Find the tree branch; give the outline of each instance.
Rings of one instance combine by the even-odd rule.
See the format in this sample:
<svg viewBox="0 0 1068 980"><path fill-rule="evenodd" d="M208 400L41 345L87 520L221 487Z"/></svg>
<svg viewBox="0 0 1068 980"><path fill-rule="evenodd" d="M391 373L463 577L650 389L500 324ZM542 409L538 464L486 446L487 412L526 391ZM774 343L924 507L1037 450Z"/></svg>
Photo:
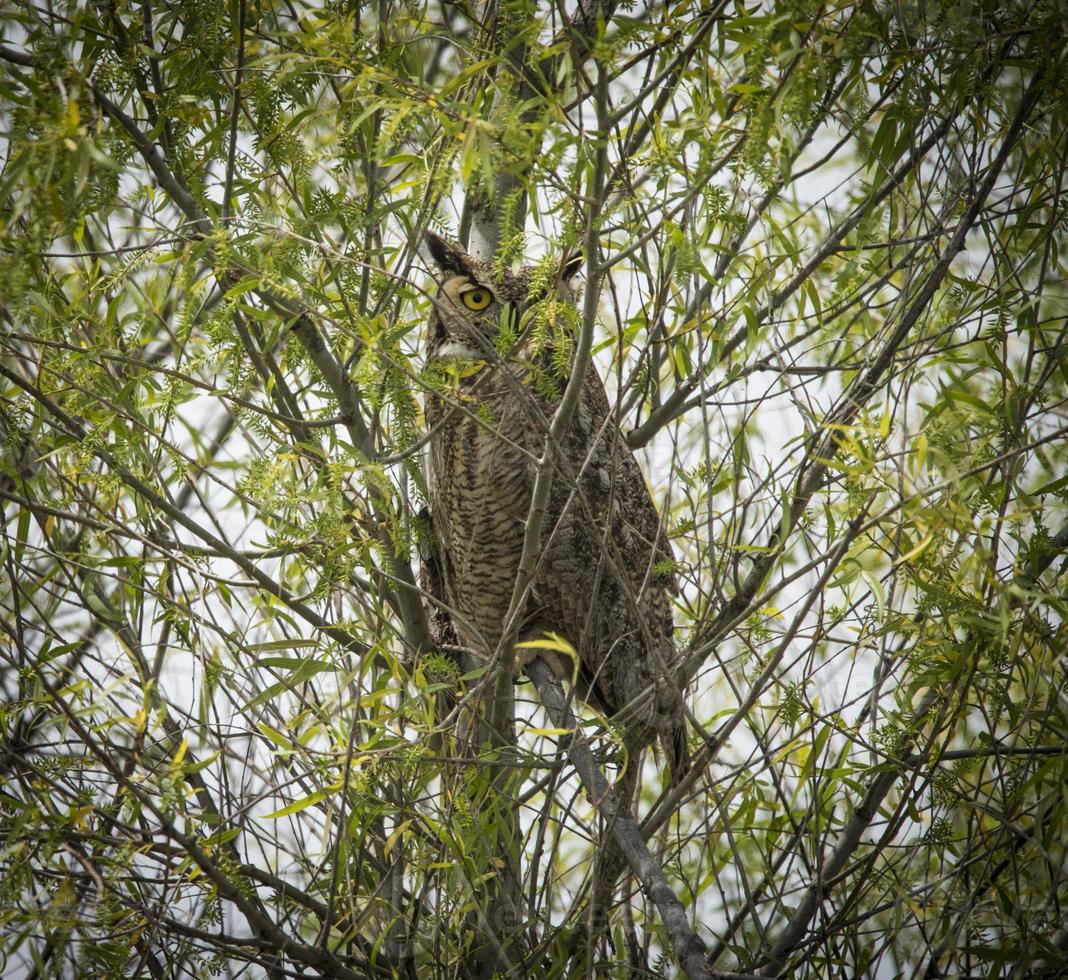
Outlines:
<svg viewBox="0 0 1068 980"><path fill-rule="evenodd" d="M368 648L351 634L332 625L281 585L262 572L256 564L195 521L182 509L173 504L142 480L104 448L94 445L93 454L119 476L126 485L155 507L232 561L254 580L260 588L279 599L311 625L337 641L340 645L357 656L363 655ZM46 395L18 374L0 364L0 373L39 403L69 434L82 441L86 441L86 431L79 421L66 413Z"/></svg>
<svg viewBox="0 0 1068 980"><path fill-rule="evenodd" d="M879 773L872 782L841 834L837 846L821 867L819 878L806 891L768 956L768 964L761 975L767 977L780 973L790 952L798 946L824 898L844 870L848 861L859 845L864 832L874 818L887 794L902 774L902 770L895 769ZM1032 586L1059 554L1068 551L1068 525L1065 525L1050 541L1042 554L1032 560L1031 567L1015 579L1018 585ZM945 696L932 688L925 696L910 720L908 729L917 732L933 709ZM978 647L970 661L978 660L983 648L973 633L969 641ZM1016 608L1023 600L1014 596L1009 608Z"/></svg>
<svg viewBox="0 0 1068 980"><path fill-rule="evenodd" d="M659 913L676 956L686 975L694 980L713 980L714 975L705 956L705 944L690 926L685 909L646 846L637 823L598 767L586 742L578 733L578 724L562 688L549 667L540 657L526 666L526 673L537 689L542 702L556 726L574 731L567 753L590 797L610 829L613 838Z"/></svg>
<svg viewBox="0 0 1068 980"><path fill-rule="evenodd" d="M844 240L868 214L904 182L957 121L962 106L958 102L927 137L911 151L905 162L869 197L860 204L828 234L816 251L789 281L777 290L767 303L754 312L753 317L757 323L764 323L813 273L826 259L837 252ZM631 448L639 448L647 444L661 428L679 416L687 407L687 400L700 385L705 376L703 372L692 374L640 425L627 434L626 441ZM716 364L725 363L750 335L751 328L747 324L734 332L725 344ZM683 316L684 323L697 316L701 307L711 296L716 281L709 281L703 285ZM1002 55L1016 39L1012 37L1005 41ZM988 77L999 62L995 61L983 74ZM719 320L712 329L714 333L720 330L725 324Z"/></svg>
<svg viewBox="0 0 1068 980"><path fill-rule="evenodd" d="M337 400L350 438L355 446L369 458L375 457L374 441L359 412L359 401L355 384L341 368L308 313L292 302L259 286L254 292L271 309L293 322L293 333L304 346ZM213 224L184 184L169 168L162 154L140 129L134 120L90 82L94 97L98 103L128 134L161 186L191 222L191 231L195 237L208 237L214 230ZM375 537L388 559L391 576L397 584L397 603L406 640L414 651L428 650L431 645L429 628L410 563L395 552L381 509L383 502L381 492L372 488L371 495L380 519ZM222 275L222 280L239 278L243 270L231 266Z"/></svg>
<svg viewBox="0 0 1068 980"><path fill-rule="evenodd" d="M836 435L839 429L852 423L861 409L879 388L898 350L928 307L979 215L1042 92L1043 73L1039 72L1032 80L994 160L956 227L955 232L894 331L870 366L856 380L811 439L800 469L795 490L764 551L754 559L753 567L736 593L713 620L700 630L681 669L684 684L705 660L703 645L714 642L746 615L763 582L780 555L790 532L827 476L831 462L841 451Z"/></svg>

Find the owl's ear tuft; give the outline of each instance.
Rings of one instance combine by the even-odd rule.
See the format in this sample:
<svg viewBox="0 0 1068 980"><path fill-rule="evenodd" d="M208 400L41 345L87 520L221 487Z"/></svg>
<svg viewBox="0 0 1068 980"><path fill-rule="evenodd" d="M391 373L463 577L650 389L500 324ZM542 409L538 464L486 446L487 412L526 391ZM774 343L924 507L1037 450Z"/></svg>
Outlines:
<svg viewBox="0 0 1068 980"><path fill-rule="evenodd" d="M432 259L442 270L453 272L462 275L469 275L471 258L456 244L430 231L425 233L425 243Z"/></svg>
<svg viewBox="0 0 1068 980"><path fill-rule="evenodd" d="M561 268L561 279L565 282L569 281L576 274L582 269L585 264L585 254L583 250L579 249L568 254L563 258Z"/></svg>

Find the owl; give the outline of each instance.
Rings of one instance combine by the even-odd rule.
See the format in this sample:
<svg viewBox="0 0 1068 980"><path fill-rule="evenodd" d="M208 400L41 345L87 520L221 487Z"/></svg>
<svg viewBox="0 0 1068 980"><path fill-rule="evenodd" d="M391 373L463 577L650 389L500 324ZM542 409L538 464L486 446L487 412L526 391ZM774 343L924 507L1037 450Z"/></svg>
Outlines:
<svg viewBox="0 0 1068 980"><path fill-rule="evenodd" d="M428 563L432 586L449 608L446 626L439 607L431 613L439 635L447 629L471 655L464 670L497 656L519 566L538 457L542 455L550 422L569 379L556 331L535 328L538 312L525 313L554 290L559 300L570 301L569 281L582 259L566 262L552 283L531 268L500 274L453 243L430 233L426 245L441 274L429 321L426 355L429 384L424 411L429 429L428 480L433 556ZM559 451L553 457L554 474L536 570L519 626L519 640L542 639L550 631L567 640L577 653L577 664L543 649L517 649L516 672L541 655L560 679L575 680L575 695L621 726L628 749L634 754L658 737L676 774L685 761L685 735L681 694L667 675L674 657L672 598L677 589L671 548L645 480L612 415L603 382L591 363L583 382L582 397Z"/></svg>

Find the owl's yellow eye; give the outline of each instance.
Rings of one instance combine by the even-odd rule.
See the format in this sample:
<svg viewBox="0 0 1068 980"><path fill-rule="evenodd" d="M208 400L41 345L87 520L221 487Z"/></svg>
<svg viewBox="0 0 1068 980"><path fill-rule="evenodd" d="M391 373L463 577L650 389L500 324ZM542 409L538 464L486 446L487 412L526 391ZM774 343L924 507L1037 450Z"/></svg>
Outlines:
<svg viewBox="0 0 1068 980"><path fill-rule="evenodd" d="M460 297L464 305L469 309L475 311L479 311L488 307L492 301L492 294L486 289L477 287L463 292Z"/></svg>

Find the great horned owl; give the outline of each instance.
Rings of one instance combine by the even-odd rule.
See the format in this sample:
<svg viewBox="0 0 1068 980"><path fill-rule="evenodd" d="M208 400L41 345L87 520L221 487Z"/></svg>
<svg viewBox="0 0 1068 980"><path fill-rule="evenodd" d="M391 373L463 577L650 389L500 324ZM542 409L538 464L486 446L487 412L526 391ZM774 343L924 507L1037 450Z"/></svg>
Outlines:
<svg viewBox="0 0 1068 980"><path fill-rule="evenodd" d="M522 326L524 311L541 299L532 268L495 275L491 266L436 235L428 234L426 244L443 275L430 318L426 357L432 385L424 411L430 428L429 465L430 516L436 549L433 572L453 613L452 624L463 645L484 661L498 651L520 561L537 460L542 453L549 424L568 380L544 335ZM670 546L639 467L612 416L603 383L592 364L587 373L580 403L554 462L555 471L531 597L523 611L519 639L535 639L550 631L562 636L578 651L577 696L621 724L629 747L637 750L659 735L675 773L684 760L685 744L680 692L665 676L673 657L672 595L677 589ZM568 279L581 262L567 263L548 288L569 299ZM519 649L517 672L542 651ZM559 658L546 657L557 674L572 675Z"/></svg>

